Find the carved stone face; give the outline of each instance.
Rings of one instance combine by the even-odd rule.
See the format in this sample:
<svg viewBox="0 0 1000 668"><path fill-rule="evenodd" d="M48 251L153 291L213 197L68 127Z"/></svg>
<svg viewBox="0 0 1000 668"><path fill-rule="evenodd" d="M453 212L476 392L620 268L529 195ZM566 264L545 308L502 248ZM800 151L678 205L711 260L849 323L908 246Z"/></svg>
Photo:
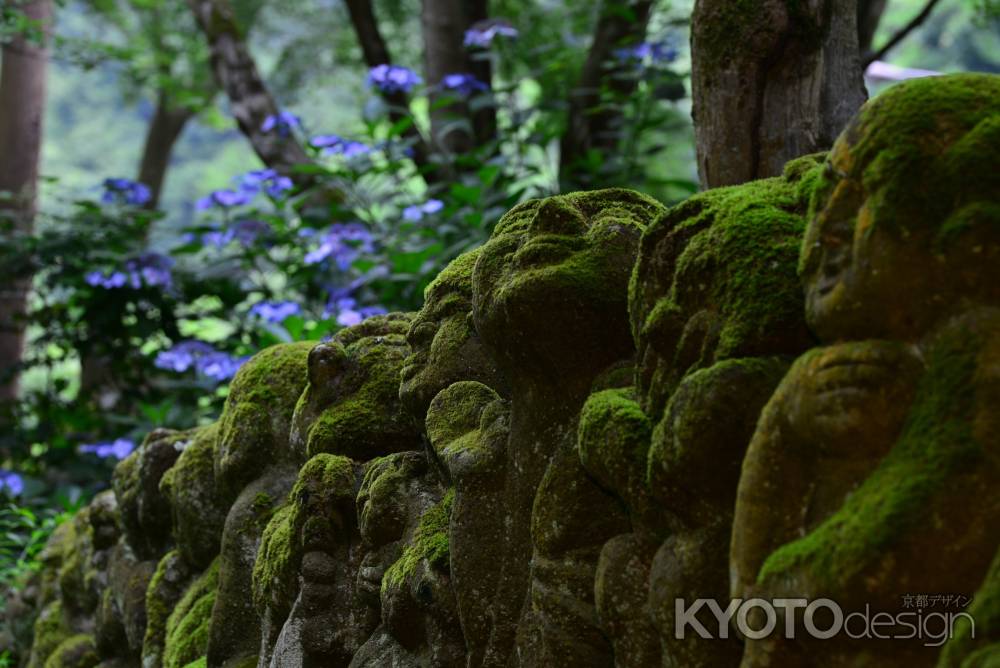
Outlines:
<svg viewBox="0 0 1000 668"><path fill-rule="evenodd" d="M404 313L372 317L360 324L337 333L332 341L317 345L309 352L308 365L309 383L299 399L291 422L290 445L303 460L322 452L347 456L362 462L390 452L418 449L419 443L416 427L409 415L402 410L398 394L399 373L408 350L404 337L411 320Z"/></svg>
<svg viewBox="0 0 1000 668"><path fill-rule="evenodd" d="M422 421L434 396L453 383L461 381L479 381L503 393L505 384L494 362L480 339L472 321L472 272L479 253L478 249L464 254L452 262L428 288L425 294L425 304L412 323L406 337L411 352L404 362L399 393L404 405L414 418Z"/></svg>
<svg viewBox="0 0 1000 668"><path fill-rule="evenodd" d="M584 374L630 354L631 343L625 326L626 287L641 230L664 208L643 195L625 190L606 190L548 198L524 203L510 211L500 222L475 268L473 285L476 325L486 341L509 362L521 366L532 364L537 372Z"/></svg>

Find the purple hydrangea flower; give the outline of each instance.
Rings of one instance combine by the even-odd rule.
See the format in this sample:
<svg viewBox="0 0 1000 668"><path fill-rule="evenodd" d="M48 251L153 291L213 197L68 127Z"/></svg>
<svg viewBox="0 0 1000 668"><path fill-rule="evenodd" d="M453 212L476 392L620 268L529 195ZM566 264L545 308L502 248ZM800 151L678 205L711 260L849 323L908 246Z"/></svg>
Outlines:
<svg viewBox="0 0 1000 668"><path fill-rule="evenodd" d="M472 75L463 73L452 73L444 76L441 82L442 88L456 92L463 96L467 96L477 92L482 92L488 90L489 86Z"/></svg>
<svg viewBox="0 0 1000 668"><path fill-rule="evenodd" d="M172 278L171 269L174 263L173 259L163 254L150 252L142 254L130 259L126 263L125 268L128 272L132 286L139 289L143 284L149 287L162 286L166 287L172 285Z"/></svg>
<svg viewBox="0 0 1000 668"><path fill-rule="evenodd" d="M237 178L240 191L252 196L264 189L270 197L277 198L293 188L293 182L289 177L281 175L275 169L263 169L249 172Z"/></svg>
<svg viewBox="0 0 1000 668"><path fill-rule="evenodd" d="M85 280L87 284L95 287L102 287L106 289L112 289L122 287L129 282L129 277L124 273L120 271L114 271L109 274L101 271L92 271L85 275Z"/></svg>
<svg viewBox="0 0 1000 668"><path fill-rule="evenodd" d="M24 485L22 476L15 472L0 469L0 491L6 490L10 496L18 496L23 493Z"/></svg>
<svg viewBox="0 0 1000 668"><path fill-rule="evenodd" d="M369 72L368 79L369 84L388 94L399 92L409 93L415 87L423 82L422 78L410 69L402 66L383 64L372 68Z"/></svg>
<svg viewBox="0 0 1000 668"><path fill-rule="evenodd" d="M444 204L441 200L435 199L431 199L420 205L413 205L406 207L403 211L403 219L409 222L418 222L426 215L431 215L439 212L444 208Z"/></svg>
<svg viewBox="0 0 1000 668"><path fill-rule="evenodd" d="M124 438L119 438L112 442L107 442L81 445L79 449L81 453L88 453L93 454L100 458L105 459L111 457L119 460L124 459L135 450L135 443L131 440Z"/></svg>
<svg viewBox="0 0 1000 668"><path fill-rule="evenodd" d="M374 249L374 241L368 229L359 223L336 223L329 228L321 238L320 246L306 254L304 260L306 264L316 264L332 257L341 270L346 270L361 253L371 253Z"/></svg>
<svg viewBox="0 0 1000 668"><path fill-rule="evenodd" d="M250 203L253 198L253 193L243 191L223 190L215 191L203 198L197 201L195 206L197 210L206 210L217 206L226 209L238 206L242 206Z"/></svg>
<svg viewBox="0 0 1000 668"><path fill-rule="evenodd" d="M196 359L216 352L212 346L206 342L194 340L179 342L169 349L157 354L154 364L157 368L182 373L194 367Z"/></svg>
<svg viewBox="0 0 1000 668"><path fill-rule="evenodd" d="M261 127L261 132L268 133L275 131L282 137L287 137L296 129L301 128L301 119L296 115L287 111L282 111L277 114L268 116L265 120Z"/></svg>
<svg viewBox="0 0 1000 668"><path fill-rule="evenodd" d="M120 203L133 206L141 206L149 202L152 196L151 190L145 184L122 178L108 178L103 182L104 192L102 202L109 204Z"/></svg>
<svg viewBox="0 0 1000 668"><path fill-rule="evenodd" d="M275 323L283 322L287 318L300 313L301 309L300 305L294 302L288 301L282 302L261 302L256 304L250 309L250 313L268 322Z"/></svg>
<svg viewBox="0 0 1000 668"><path fill-rule="evenodd" d="M359 307L356 300L351 297L340 297L328 305L327 312L324 317L331 317L335 312L337 324L343 327L349 327L360 323L371 316L383 314L387 312L385 308L378 306Z"/></svg>
<svg viewBox="0 0 1000 668"><path fill-rule="evenodd" d="M254 244L258 239L272 233L272 228L268 223L257 220L240 220L231 226L231 231L235 239L244 247L248 247Z"/></svg>
<svg viewBox="0 0 1000 668"><path fill-rule="evenodd" d="M200 376L221 382L231 379L248 358L232 356L222 352L213 352L196 359L195 364L196 371Z"/></svg>
<svg viewBox="0 0 1000 668"><path fill-rule="evenodd" d="M517 38L519 34L518 30L508 22L504 20L492 19L478 22L465 32L464 39L464 44L466 47L489 48L497 36L512 38Z"/></svg>

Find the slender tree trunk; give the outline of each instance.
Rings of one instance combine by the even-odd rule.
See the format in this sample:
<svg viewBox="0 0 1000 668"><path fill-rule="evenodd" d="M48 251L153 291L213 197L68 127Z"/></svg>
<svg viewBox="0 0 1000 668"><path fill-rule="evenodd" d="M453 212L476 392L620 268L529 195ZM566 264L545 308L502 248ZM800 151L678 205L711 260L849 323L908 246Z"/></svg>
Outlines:
<svg viewBox="0 0 1000 668"><path fill-rule="evenodd" d="M36 194L42 139L46 91L47 54L45 44L52 17L50 0L32 0L20 6L20 10L31 20L43 25L41 43L24 36L17 36L4 46L0 68L0 193L9 193L9 198L0 201L0 230L5 229L8 221L13 224L13 234L31 233L36 209ZM22 277L0 285L0 400L16 399L18 388L18 369L22 355L27 294L30 288L30 277Z"/></svg>
<svg viewBox="0 0 1000 668"><path fill-rule="evenodd" d="M699 172L704 188L735 184L780 173L788 159L828 148L866 98L858 43L857 0L762 0L747 12L743 0L696 0L692 23L692 93Z"/></svg>
<svg viewBox="0 0 1000 668"><path fill-rule="evenodd" d="M593 186L578 168L579 163L594 148L607 155L618 147L623 119L621 103L633 92L637 83L634 77L623 76L624 68L629 65L614 57L614 51L624 46L637 44L644 40L653 3L649 0L630 2L623 0L603 0L592 43L578 81L570 93L567 129L561 141L560 166L560 180L565 190ZM601 94L606 90L611 93L615 103L608 105Z"/></svg>
<svg viewBox="0 0 1000 668"><path fill-rule="evenodd" d="M211 66L217 83L229 98L232 115L260 158L266 165L294 177L291 168L296 165L312 162L294 136L273 131L264 133L262 126L267 118L278 113L279 109L267 88L248 49L229 0L186 0L209 44Z"/></svg>
<svg viewBox="0 0 1000 668"><path fill-rule="evenodd" d="M148 186L151 192L151 198L147 205L148 209L154 209L158 206L173 148L190 119L194 117L194 112L187 108L174 106L166 94L160 91L158 98L156 109L147 131L146 139L138 174L138 181Z"/></svg>
<svg viewBox="0 0 1000 668"><path fill-rule="evenodd" d="M367 66L372 68L382 64L392 64L392 58L379 28L372 4L372 0L345 0L346 5ZM416 124L411 124L403 133L403 137L409 140L412 145L414 161L428 182L435 180L437 171L431 161L427 143ZM395 123L407 117L409 108L409 99L406 93L399 91L391 93L383 93L383 97L389 108L389 117Z"/></svg>
<svg viewBox="0 0 1000 668"><path fill-rule="evenodd" d="M464 33L476 22L488 19L488 4L486 0L423 0L421 18L424 46L424 67L427 83L431 88L431 105L432 143L435 149L450 154L459 155L486 144L496 138L495 108L485 107L472 112L465 102L441 105L441 97L455 97L453 92L440 90L440 85L445 76L451 74L471 74L484 83L490 83L491 73L488 60L473 59L464 44Z"/></svg>
<svg viewBox="0 0 1000 668"><path fill-rule="evenodd" d="M857 14L858 20L859 50L861 54L866 54L872 51L874 38L887 4L887 0L858 0Z"/></svg>

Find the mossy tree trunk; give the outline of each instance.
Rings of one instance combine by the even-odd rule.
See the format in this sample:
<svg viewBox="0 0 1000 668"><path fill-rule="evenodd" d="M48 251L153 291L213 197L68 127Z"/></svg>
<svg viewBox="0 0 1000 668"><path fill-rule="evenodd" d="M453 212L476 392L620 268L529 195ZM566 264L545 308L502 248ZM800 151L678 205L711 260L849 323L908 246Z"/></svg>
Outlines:
<svg viewBox="0 0 1000 668"><path fill-rule="evenodd" d="M31 233L36 210L36 194L42 139L46 89L47 60L46 41L52 17L51 0L30 0L13 9L23 13L31 23L30 34L16 36L3 46L0 76L0 234ZM22 276L0 286L0 401L16 398L24 335L24 319L31 276Z"/></svg>
<svg viewBox="0 0 1000 668"><path fill-rule="evenodd" d="M697 0L692 19L692 91L699 174L703 188L713 188L780 174L784 163L793 158L828 148L866 98L859 47L857 0Z"/></svg>

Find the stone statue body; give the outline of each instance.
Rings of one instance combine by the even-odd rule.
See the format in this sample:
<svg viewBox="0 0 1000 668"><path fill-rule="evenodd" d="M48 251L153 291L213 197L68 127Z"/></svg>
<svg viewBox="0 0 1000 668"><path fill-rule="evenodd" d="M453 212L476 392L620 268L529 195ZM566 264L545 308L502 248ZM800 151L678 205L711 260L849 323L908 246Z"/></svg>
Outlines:
<svg viewBox="0 0 1000 668"><path fill-rule="evenodd" d="M830 598L846 609L900 613L906 593L926 591L973 592L980 584L996 552L999 505L987 491L999 481L1000 424L992 408L1000 394L1000 317L996 198L997 170L978 173L990 160L983 151L1000 124L1000 85L990 76L964 75L901 84L867 105L837 141L816 191L801 264L810 324L827 346L800 358L766 407L746 459L740 484L731 550L733 596ZM935 664L939 650L914 641L852 641L842 636L815 642L799 635L797 641L778 636L748 643L743 665L906 666ZM944 665L957 665L965 646Z"/></svg>

